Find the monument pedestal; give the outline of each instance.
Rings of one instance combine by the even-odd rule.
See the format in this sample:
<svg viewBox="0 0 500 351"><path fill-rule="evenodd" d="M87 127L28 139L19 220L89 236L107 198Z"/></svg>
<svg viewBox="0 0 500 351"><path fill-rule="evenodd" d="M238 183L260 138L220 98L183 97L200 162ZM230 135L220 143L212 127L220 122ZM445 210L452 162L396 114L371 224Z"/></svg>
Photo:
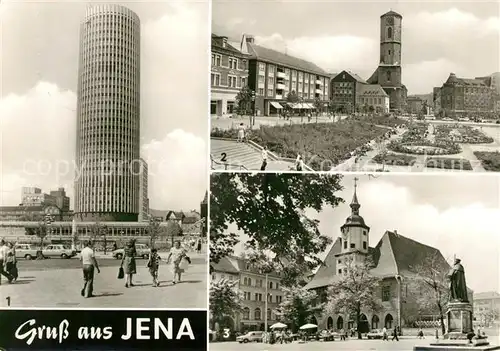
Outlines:
<svg viewBox="0 0 500 351"><path fill-rule="evenodd" d="M447 331L442 340L437 340L428 346L418 346L414 347L413 351L487 351L500 350L500 346L494 346L490 345L486 337L482 338L474 335L473 326L473 312L472 305L467 302L450 302L447 307Z"/></svg>

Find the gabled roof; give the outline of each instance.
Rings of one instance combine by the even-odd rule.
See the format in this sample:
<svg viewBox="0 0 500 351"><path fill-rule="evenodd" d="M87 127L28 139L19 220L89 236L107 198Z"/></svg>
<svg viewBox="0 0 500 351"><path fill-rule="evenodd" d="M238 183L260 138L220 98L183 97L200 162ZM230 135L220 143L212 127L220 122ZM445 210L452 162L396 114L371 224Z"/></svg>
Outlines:
<svg viewBox="0 0 500 351"><path fill-rule="evenodd" d="M388 96L387 94L380 85L376 84L364 84L359 86L359 91L358 89L357 94L364 96Z"/></svg>
<svg viewBox="0 0 500 351"><path fill-rule="evenodd" d="M369 84L378 84L378 67L366 82Z"/></svg>
<svg viewBox="0 0 500 351"><path fill-rule="evenodd" d="M450 73L449 77L448 78L445 83L447 85L455 85L476 86L488 86L488 85L484 80L480 79L475 79L461 78L457 77L454 73Z"/></svg>
<svg viewBox="0 0 500 351"><path fill-rule="evenodd" d="M223 36L219 36L215 34L212 33L211 40L211 46L213 51L214 47L216 49L226 50L235 54L243 55L243 53L242 53L234 47L228 42L227 41L228 38ZM222 45L222 41L224 37L226 39L226 43L225 47Z"/></svg>
<svg viewBox="0 0 500 351"><path fill-rule="evenodd" d="M215 271L223 273L238 274L240 271L233 263L228 257L224 257L220 259L218 263L210 262L210 266L213 271Z"/></svg>
<svg viewBox="0 0 500 351"><path fill-rule="evenodd" d="M347 74L350 76L359 83L363 84L367 84L367 82L358 75L357 74L352 72L352 71L347 70L343 70L343 71L335 75L333 78L335 78L340 75L343 74Z"/></svg>
<svg viewBox="0 0 500 351"><path fill-rule="evenodd" d="M410 275L415 274L415 267L430 257L437 257L437 263L444 271L450 268L446 261L439 250L406 237L391 231L386 231L380 240L374 248L370 247L368 250L368 254L371 258L375 266L371 271L372 274L381 278L393 277L400 274L405 274ZM314 289L331 285L337 277L336 266L337 260L336 255L341 252L341 247L340 238L337 238L324 261L310 282L306 285L305 289Z"/></svg>
<svg viewBox="0 0 500 351"><path fill-rule="evenodd" d="M315 73L324 76L328 76L329 74L321 68L315 64L299 58L282 53L278 51L260 46L253 43L246 43L249 50L249 54L254 58L263 61L285 66L290 68L294 68L300 70L312 73Z"/></svg>
<svg viewBox="0 0 500 351"><path fill-rule="evenodd" d="M384 17L390 16L394 16L402 18L402 17L403 16L398 13L394 11L390 10L390 11L380 16L381 18Z"/></svg>

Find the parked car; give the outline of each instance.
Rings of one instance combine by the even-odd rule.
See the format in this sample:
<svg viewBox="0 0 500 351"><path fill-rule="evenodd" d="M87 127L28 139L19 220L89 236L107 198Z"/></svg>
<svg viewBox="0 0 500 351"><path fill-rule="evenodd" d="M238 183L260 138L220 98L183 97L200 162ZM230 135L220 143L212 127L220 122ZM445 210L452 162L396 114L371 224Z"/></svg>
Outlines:
<svg viewBox="0 0 500 351"><path fill-rule="evenodd" d="M37 256L38 249L34 246L29 244L16 244L15 246L16 258L24 258L28 260L35 259Z"/></svg>
<svg viewBox="0 0 500 351"><path fill-rule="evenodd" d="M135 245L136 251L136 257L140 257L146 259L149 257L150 251L149 247L147 245L143 244L137 244ZM122 248L115 250L112 252L112 256L117 259L122 259L124 252L124 250L125 249Z"/></svg>
<svg viewBox="0 0 500 351"><path fill-rule="evenodd" d="M262 342L263 338L263 332L261 331L254 331L252 332L248 332L248 333L237 337L237 341L240 343L257 342Z"/></svg>
<svg viewBox="0 0 500 351"><path fill-rule="evenodd" d="M42 249L42 255L45 257L52 258L59 257L64 259L68 259L77 255L76 250L72 250L71 247L65 245L59 244L50 244L52 245L48 245Z"/></svg>
<svg viewBox="0 0 500 351"><path fill-rule="evenodd" d="M383 334L382 330L376 329L374 329L366 334L367 338L370 339L381 339L383 338Z"/></svg>

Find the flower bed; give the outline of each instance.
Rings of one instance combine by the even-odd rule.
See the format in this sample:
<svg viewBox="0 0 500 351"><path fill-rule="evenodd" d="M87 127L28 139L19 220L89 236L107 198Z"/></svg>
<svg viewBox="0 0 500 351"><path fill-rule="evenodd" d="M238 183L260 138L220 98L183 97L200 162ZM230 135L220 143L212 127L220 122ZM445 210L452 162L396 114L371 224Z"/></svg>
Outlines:
<svg viewBox="0 0 500 351"><path fill-rule="evenodd" d="M416 159L416 157L408 155L401 154L397 154L389 153L385 154L381 153L382 154L378 154L371 160L378 164L383 164L391 166L411 166L415 163Z"/></svg>
<svg viewBox="0 0 500 351"><path fill-rule="evenodd" d="M422 140L417 142L413 142L401 143L401 141L391 141L388 146L388 149L395 152L407 154L428 155L448 155L457 154L461 152L461 148L458 144L450 142L433 142L426 140Z"/></svg>
<svg viewBox="0 0 500 351"><path fill-rule="evenodd" d="M485 170L488 171L500 172L500 152L496 151L497 152L485 152L478 151L474 152L474 154L481 162L482 165Z"/></svg>
<svg viewBox="0 0 500 351"><path fill-rule="evenodd" d="M436 127L436 139L443 140L450 140L451 137L455 142L459 143L468 144L474 144L493 143L494 139L486 135L481 131L477 129L470 126L458 125L442 125Z"/></svg>
<svg viewBox="0 0 500 351"><path fill-rule="evenodd" d="M472 168L470 161L466 159L460 158L449 158L433 157L427 159L426 163L426 167L431 168L447 169L462 170L466 170L470 171Z"/></svg>
<svg viewBox="0 0 500 351"><path fill-rule="evenodd" d="M334 123L328 123L296 124L284 126L262 126L256 130L252 130L248 135L249 139L263 146L267 145L269 150L283 157L296 158L298 153L302 154L306 163L315 170L330 170L332 166L336 165L353 156L361 154L370 148L366 145L372 140L381 137L389 131L387 129L360 121L348 119ZM237 129L228 130L212 129L211 137L230 138L235 139L237 135Z"/></svg>

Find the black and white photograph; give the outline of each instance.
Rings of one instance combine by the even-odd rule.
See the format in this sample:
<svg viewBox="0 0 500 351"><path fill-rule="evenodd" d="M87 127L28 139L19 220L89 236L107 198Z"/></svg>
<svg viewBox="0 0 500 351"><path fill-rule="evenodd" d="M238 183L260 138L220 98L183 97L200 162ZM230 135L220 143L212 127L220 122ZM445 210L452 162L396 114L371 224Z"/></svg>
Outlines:
<svg viewBox="0 0 500 351"><path fill-rule="evenodd" d="M499 49L500 21L497 1L428 1L424 4L416 1L324 1L318 2L296 1L214 1L212 7L211 77L210 113L211 117L210 163L213 170L287 171L450 172L500 172L500 94Z"/></svg>
<svg viewBox="0 0 500 351"><path fill-rule="evenodd" d="M5 308L207 308L207 197L208 185L207 138L209 1L132 2L34 1L2 1L0 12L2 32L2 58L0 112L2 143L0 186L0 307Z"/></svg>
<svg viewBox="0 0 500 351"><path fill-rule="evenodd" d="M499 284L500 239L498 232L500 185L498 176L434 174L406 175L224 172L211 174L210 195L210 264L209 321L211 350L342 350L495 350L499 348L498 324L500 303Z"/></svg>

